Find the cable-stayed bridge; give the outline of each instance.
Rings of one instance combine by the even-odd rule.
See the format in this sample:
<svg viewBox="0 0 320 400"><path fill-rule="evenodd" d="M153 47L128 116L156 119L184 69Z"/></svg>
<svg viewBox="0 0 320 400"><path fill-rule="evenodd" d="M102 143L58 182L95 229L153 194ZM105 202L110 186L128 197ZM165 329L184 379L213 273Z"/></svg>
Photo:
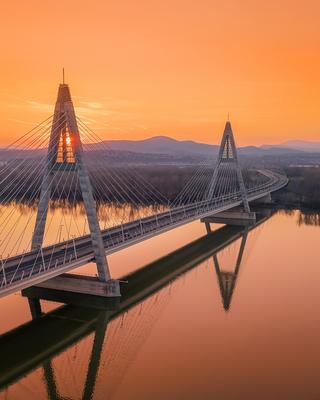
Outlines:
<svg viewBox="0 0 320 400"><path fill-rule="evenodd" d="M169 201L146 180L134 171L128 171L125 161L121 167L110 167L105 156L105 144L82 120L76 117L68 85L64 83L59 86L54 115L0 153L3 161L0 173L0 201L4 206L0 216L0 248L1 254L0 297L39 283L45 287L93 294L101 296L116 297L120 295L119 281L112 279L106 256L122 249L198 219L202 220L208 224L216 217L225 222L236 219L253 221L255 217L250 211L249 202L264 198L287 184L287 177L277 172L265 170L242 171L239 164L235 142L230 122L226 123L215 168L210 168L207 164L201 165L187 184L173 201ZM81 198L86 228L82 233L72 209L70 220L66 222L66 215L62 212L68 240L61 239L52 210L62 202L75 204ZM102 227L101 216L97 204L112 203L125 210L128 203L134 205L138 210L147 206L148 211L129 219L124 218L113 221L107 218L109 226ZM86 264L93 260L97 267L98 279L71 278L61 274ZM19 208L20 204L26 204L36 212L25 217ZM240 206L240 210L226 216L225 212ZM50 225L56 235L50 237ZM18 217L13 217L18 209Z"/></svg>

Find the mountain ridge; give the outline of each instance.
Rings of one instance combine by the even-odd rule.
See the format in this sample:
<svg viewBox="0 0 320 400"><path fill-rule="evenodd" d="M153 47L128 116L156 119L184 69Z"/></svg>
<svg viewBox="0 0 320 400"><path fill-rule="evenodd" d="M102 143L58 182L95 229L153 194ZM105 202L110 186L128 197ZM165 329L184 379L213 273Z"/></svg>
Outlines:
<svg viewBox="0 0 320 400"><path fill-rule="evenodd" d="M218 153L220 144L210 144L198 142L191 140L179 140L166 136L161 135L139 140L132 140L128 139L122 140L107 140L103 142L112 150L123 151L130 151L142 153L167 154L173 154L185 152L189 154L209 155ZM238 148L240 154L253 155L268 155L272 153L278 154L282 152L289 153L299 153L304 151L297 148L292 148L279 145L269 145L257 146L251 145Z"/></svg>
<svg viewBox="0 0 320 400"><path fill-rule="evenodd" d="M116 140L105 140L101 142L87 144L83 144L85 151L112 151L124 153L146 154L163 155L168 155L172 157L181 157L185 156L200 157L204 157L217 156L220 145L203 143L192 140L179 140L166 136L161 135L139 140L122 139ZM263 156L296 155L300 155L320 152L320 142L310 142L302 140L285 141L279 144L267 144L259 146L247 146L239 147L238 151L240 155L259 157ZM36 150L12 149L12 150L0 148L0 159L9 158L9 153L14 154L15 157L19 157L24 154L41 153L46 152L45 148Z"/></svg>

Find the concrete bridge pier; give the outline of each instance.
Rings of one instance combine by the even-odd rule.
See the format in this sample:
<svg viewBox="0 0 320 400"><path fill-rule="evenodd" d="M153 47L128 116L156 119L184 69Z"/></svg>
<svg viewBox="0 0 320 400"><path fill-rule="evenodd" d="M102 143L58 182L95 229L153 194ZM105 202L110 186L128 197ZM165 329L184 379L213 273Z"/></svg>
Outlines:
<svg viewBox="0 0 320 400"><path fill-rule="evenodd" d="M235 226L246 226L254 224L256 221L256 216L255 212L237 211L224 211L226 212L221 212L213 215L202 218L200 221L205 224L207 233L211 233L211 223L215 223L228 225Z"/></svg>
<svg viewBox="0 0 320 400"><path fill-rule="evenodd" d="M97 277L85 276L74 274L69 274L65 273L43 282L35 286L42 288L56 290L64 292L85 294L95 296L103 297L118 298L121 296L119 282L116 280L110 279L106 282L101 280Z"/></svg>
<svg viewBox="0 0 320 400"><path fill-rule="evenodd" d="M22 290L22 295L28 298L28 301L32 319L40 318L43 315L41 307L41 300L44 300L67 304L72 304L83 307L89 307L115 310L119 305L121 296L120 293L119 280L110 280L106 282L100 280L96 277L78 275L65 273L56 277L27 288Z"/></svg>

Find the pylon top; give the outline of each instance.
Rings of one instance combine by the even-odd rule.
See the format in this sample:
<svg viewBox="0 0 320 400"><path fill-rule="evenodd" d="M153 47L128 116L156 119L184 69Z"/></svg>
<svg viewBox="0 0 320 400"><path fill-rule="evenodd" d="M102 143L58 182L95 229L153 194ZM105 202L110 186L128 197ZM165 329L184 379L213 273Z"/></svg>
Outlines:
<svg viewBox="0 0 320 400"><path fill-rule="evenodd" d="M71 99L70 89L68 85L68 84L63 83L59 85L57 100L57 103L62 103L69 102L73 101Z"/></svg>
<svg viewBox="0 0 320 400"><path fill-rule="evenodd" d="M228 134L232 133L232 131L231 122L228 120L227 119L224 131L224 133L228 133Z"/></svg>

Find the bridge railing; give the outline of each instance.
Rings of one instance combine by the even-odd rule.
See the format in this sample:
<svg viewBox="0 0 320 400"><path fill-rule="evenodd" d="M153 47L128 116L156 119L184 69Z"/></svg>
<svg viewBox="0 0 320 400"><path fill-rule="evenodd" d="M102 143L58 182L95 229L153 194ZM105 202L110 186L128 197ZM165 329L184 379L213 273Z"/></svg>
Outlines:
<svg viewBox="0 0 320 400"><path fill-rule="evenodd" d="M148 230L144 229L145 225L149 223L155 222L155 231L159 226L163 226L162 221L166 219L169 215L170 220L165 225L176 222L179 220L184 219L193 215L200 215L223 205L226 205L241 200L240 194L239 190L226 195L217 197L211 200L206 200L177 207L156 215L142 218L137 221L130 222L125 225L126 232L122 233L123 241L126 241L126 235L130 235L130 229L135 226L139 225L140 231L142 235L150 231L150 226ZM269 182L262 184L249 190L250 194L256 195L270 188L274 190L278 187L282 186L287 182L287 178L281 175L277 174L276 177ZM122 225L122 230L124 229Z"/></svg>
<svg viewBox="0 0 320 400"><path fill-rule="evenodd" d="M106 248L117 248L122 244L133 240L138 237L150 236L153 232L165 229L169 226L179 225L179 221L183 220L187 222L195 219L225 206L237 204L241 204L241 198L240 191L235 191L225 195L195 203L180 206L155 215L143 218L102 231ZM0 261L0 277L2 274L0 289L11 285L17 281L31 278L35 275L45 274L49 271L66 267L73 262L88 262L88 255L83 256L80 254L81 246L88 244L90 240L90 236L86 235L75 239L75 238L46 247ZM254 187L247 190L249 200L267 192L276 190L287 183L287 177L276 173L268 173L269 181ZM33 266L27 270L19 270L20 265L28 259L33 260Z"/></svg>

